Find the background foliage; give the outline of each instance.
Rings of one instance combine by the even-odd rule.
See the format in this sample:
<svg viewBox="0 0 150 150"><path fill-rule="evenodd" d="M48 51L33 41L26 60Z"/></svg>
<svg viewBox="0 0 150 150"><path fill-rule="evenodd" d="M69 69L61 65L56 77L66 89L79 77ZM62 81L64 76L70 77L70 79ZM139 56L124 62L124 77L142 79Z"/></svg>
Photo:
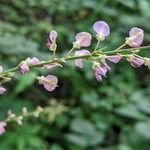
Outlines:
<svg viewBox="0 0 150 150"><path fill-rule="evenodd" d="M98 83L92 73L91 66L87 62L83 70L78 70L70 63L66 65L63 69L48 71L41 70L46 74L50 73L55 74L59 77L59 86L54 92L50 93L46 92L35 80L28 75L21 77L18 73L12 82L7 85L9 91L5 95L0 97L0 119L4 118L8 109L12 109L14 113L19 113L25 105L31 112L37 105L46 106L53 97L57 102L61 102L65 105L69 107L69 111L60 115L53 120L47 119L51 117L44 116L39 119L30 118L25 120L23 127L17 127L15 123L8 126L7 133L0 137L0 149L5 150L84 150L150 150L150 78L149 74L150 72L147 68L133 69L128 63L123 61L113 67L112 71L108 76L103 83ZM142 27L145 31L145 45L150 44L150 4L149 0L0 0L0 63L6 69L15 66L19 61L28 57L36 56L41 59L49 59L51 56L46 47L47 37L51 28L57 30L59 36L58 41L58 54L61 55L71 48L76 32L85 31L93 33L92 28L92 24L98 20L105 20L111 25L111 35L106 41L101 44L101 47L107 46L106 50L111 50L124 42L124 38L127 36L129 29L133 26ZM150 58L149 51L142 53ZM36 75L39 73L35 69L32 73ZM96 44L93 38L93 47ZM50 116L53 114L50 111Z"/></svg>

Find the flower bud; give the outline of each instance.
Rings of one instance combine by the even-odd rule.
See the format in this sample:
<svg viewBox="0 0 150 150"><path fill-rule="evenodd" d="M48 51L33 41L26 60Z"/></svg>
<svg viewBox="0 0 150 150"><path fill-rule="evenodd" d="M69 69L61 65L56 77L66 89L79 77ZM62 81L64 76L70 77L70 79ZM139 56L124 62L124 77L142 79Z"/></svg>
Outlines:
<svg viewBox="0 0 150 150"><path fill-rule="evenodd" d="M131 56L130 55L128 59L127 59L133 67L137 68L142 66L144 63L145 62L144 59L136 57L132 55Z"/></svg>
<svg viewBox="0 0 150 150"><path fill-rule="evenodd" d="M48 46L49 50L54 51L56 51L57 46L56 41L57 36L57 32L53 30L50 31L52 32L50 32L47 44L47 48Z"/></svg>

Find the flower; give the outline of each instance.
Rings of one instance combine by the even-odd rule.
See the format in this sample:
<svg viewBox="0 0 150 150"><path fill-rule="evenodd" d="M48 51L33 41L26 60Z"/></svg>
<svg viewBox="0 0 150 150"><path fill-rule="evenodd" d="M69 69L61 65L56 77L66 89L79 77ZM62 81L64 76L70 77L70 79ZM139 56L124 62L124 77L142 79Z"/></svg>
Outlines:
<svg viewBox="0 0 150 150"><path fill-rule="evenodd" d="M51 64L47 64L43 65L44 68L51 69L58 66L61 67L62 67L62 65L56 62L56 63Z"/></svg>
<svg viewBox="0 0 150 150"><path fill-rule="evenodd" d="M73 47L75 48L79 48L78 49L82 47L87 47L91 45L91 41L92 37L90 33L85 32L81 32L79 33L75 36L76 42L73 43Z"/></svg>
<svg viewBox="0 0 150 150"><path fill-rule="evenodd" d="M6 89L4 87L0 86L0 95L1 95L6 92Z"/></svg>
<svg viewBox="0 0 150 150"><path fill-rule="evenodd" d="M57 46L56 41L57 36L57 32L53 30L50 31L52 32L50 32L47 44L47 47L52 51L56 51Z"/></svg>
<svg viewBox="0 0 150 150"><path fill-rule="evenodd" d="M145 61L144 60L144 59L132 56L131 56L127 59L133 67L137 68L143 65Z"/></svg>
<svg viewBox="0 0 150 150"><path fill-rule="evenodd" d="M144 31L142 29L135 27L134 27L130 29L129 33L129 37L127 38L126 39L126 44L132 47L138 47L143 43L144 35Z"/></svg>
<svg viewBox="0 0 150 150"><path fill-rule="evenodd" d="M48 91L52 91L57 87L58 79L57 77L52 75L49 75L45 77L43 76L36 78L39 80L39 84L43 84L44 88Z"/></svg>
<svg viewBox="0 0 150 150"><path fill-rule="evenodd" d="M117 63L121 60L122 56L118 55L113 55L111 56L106 56L106 59L110 61L110 62Z"/></svg>
<svg viewBox="0 0 150 150"><path fill-rule="evenodd" d="M0 122L0 135L4 134L5 132L5 128L7 124L6 122Z"/></svg>
<svg viewBox="0 0 150 150"><path fill-rule="evenodd" d="M87 50L82 50L78 51L75 51L75 56L89 55L92 54ZM80 68L84 67L83 66L83 60L81 59L76 59L75 62L75 66L79 67Z"/></svg>
<svg viewBox="0 0 150 150"><path fill-rule="evenodd" d="M32 65L36 65L36 64L40 63L39 59L35 57L34 57L30 60Z"/></svg>
<svg viewBox="0 0 150 150"><path fill-rule="evenodd" d="M28 62L24 61L22 62L21 62L20 66L20 70L22 74L27 74L25 73L29 72L29 68L27 63Z"/></svg>
<svg viewBox="0 0 150 150"><path fill-rule="evenodd" d="M0 73L3 72L3 68L4 67L0 66Z"/></svg>
<svg viewBox="0 0 150 150"><path fill-rule="evenodd" d="M96 62L97 63L94 63L93 67L95 76L98 81L102 81L103 80L103 76L106 77L106 74L108 70L109 72L111 68L107 65L103 64L104 65L100 65L100 64Z"/></svg>
<svg viewBox="0 0 150 150"><path fill-rule="evenodd" d="M103 41L110 33L110 28L108 24L104 21L98 21L94 23L93 28L93 30L98 34L96 36L98 41Z"/></svg>

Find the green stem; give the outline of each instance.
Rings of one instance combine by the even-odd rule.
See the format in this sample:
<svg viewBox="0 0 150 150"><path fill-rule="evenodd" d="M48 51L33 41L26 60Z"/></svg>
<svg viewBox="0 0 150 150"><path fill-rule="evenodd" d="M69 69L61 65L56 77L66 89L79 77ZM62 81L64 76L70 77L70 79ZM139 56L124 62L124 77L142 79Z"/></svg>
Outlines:
<svg viewBox="0 0 150 150"><path fill-rule="evenodd" d="M94 51L97 50L100 43L100 40L98 40L98 41L94 50Z"/></svg>
<svg viewBox="0 0 150 150"><path fill-rule="evenodd" d="M105 52L100 52L103 54L112 54L122 52L132 52L138 49L146 49L150 48L150 45L149 45L147 46L146 46L135 48L122 49L116 50L118 49L114 50Z"/></svg>
<svg viewBox="0 0 150 150"><path fill-rule="evenodd" d="M136 50L139 49L146 49L150 48L150 44L149 46L145 46L137 48L121 49L104 52L100 52L102 51L95 53L93 51L93 53L89 55L77 56L71 56L58 58L53 60L45 61L35 65L30 65L29 68L40 67L46 64L52 64L57 62L58 63L65 63L63 62L68 61L82 58L86 59L88 58L95 57L99 57L99 54L114 54L122 52L131 52L131 53ZM18 71L20 69L19 66L19 65L15 67L6 71L0 73L0 76L3 77L9 74L9 73Z"/></svg>
<svg viewBox="0 0 150 150"><path fill-rule="evenodd" d="M74 47L72 47L72 49L67 53L66 58L74 49Z"/></svg>
<svg viewBox="0 0 150 150"><path fill-rule="evenodd" d="M124 43L124 44L117 48L116 50L119 50L125 46L126 46L126 43Z"/></svg>

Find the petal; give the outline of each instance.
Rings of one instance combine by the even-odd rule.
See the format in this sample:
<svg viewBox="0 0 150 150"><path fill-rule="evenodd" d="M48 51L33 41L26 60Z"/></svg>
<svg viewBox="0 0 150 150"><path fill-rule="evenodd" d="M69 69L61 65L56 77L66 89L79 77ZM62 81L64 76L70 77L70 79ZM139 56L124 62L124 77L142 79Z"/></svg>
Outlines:
<svg viewBox="0 0 150 150"><path fill-rule="evenodd" d="M49 35L49 37L52 42L55 41L56 41L57 36L57 32L53 30L52 29Z"/></svg>
<svg viewBox="0 0 150 150"><path fill-rule="evenodd" d="M119 55L113 55L111 56L106 56L106 59L110 61L110 62L117 63L120 61L122 57Z"/></svg>
<svg viewBox="0 0 150 150"><path fill-rule="evenodd" d="M98 34L102 34L105 35L106 38L110 33L110 28L108 24L104 21L98 21L94 23L93 27L94 31Z"/></svg>
<svg viewBox="0 0 150 150"><path fill-rule="evenodd" d="M90 51L83 49L84 50L75 51L75 56L90 55L91 54Z"/></svg>
<svg viewBox="0 0 150 150"><path fill-rule="evenodd" d="M53 63L55 64L49 64L43 65L44 68L51 69L55 67L64 67L62 65L58 63Z"/></svg>
<svg viewBox="0 0 150 150"><path fill-rule="evenodd" d="M52 75L49 75L45 77L47 79L51 81L52 81L57 84L58 82L58 78L57 77Z"/></svg>
<svg viewBox="0 0 150 150"><path fill-rule="evenodd" d="M100 74L95 73L95 78L96 76L97 81L102 81L104 79L100 76L102 75L98 75Z"/></svg>
<svg viewBox="0 0 150 150"><path fill-rule="evenodd" d="M6 89L4 87L0 86L0 95L1 95L6 92Z"/></svg>
<svg viewBox="0 0 150 150"><path fill-rule="evenodd" d="M135 57L130 61L130 63L133 67L137 68L144 64L145 61L142 59Z"/></svg>
<svg viewBox="0 0 150 150"><path fill-rule="evenodd" d="M39 63L40 63L39 59L35 57L34 56L31 60L31 64L35 65Z"/></svg>
<svg viewBox="0 0 150 150"><path fill-rule="evenodd" d="M45 89L49 91L52 91L57 87L58 79L57 77L52 75L49 75L44 78L47 79L49 83L45 83L43 84Z"/></svg>
<svg viewBox="0 0 150 150"><path fill-rule="evenodd" d="M142 29L135 27L131 28L131 30L129 32L129 37L131 41L129 44L129 46L134 47L138 47L143 43L144 35L144 31Z"/></svg>
<svg viewBox="0 0 150 150"><path fill-rule="evenodd" d="M90 33L85 32L81 32L77 34L75 38L77 43L81 46L79 47L87 47L91 45L91 41L92 37Z"/></svg>
<svg viewBox="0 0 150 150"><path fill-rule="evenodd" d="M100 66L96 68L95 71L96 73L102 76L106 76L107 70L107 68L106 67L102 67Z"/></svg>
<svg viewBox="0 0 150 150"><path fill-rule="evenodd" d="M81 68L83 68L83 60L82 59L78 59L76 60L75 61L75 66Z"/></svg>

